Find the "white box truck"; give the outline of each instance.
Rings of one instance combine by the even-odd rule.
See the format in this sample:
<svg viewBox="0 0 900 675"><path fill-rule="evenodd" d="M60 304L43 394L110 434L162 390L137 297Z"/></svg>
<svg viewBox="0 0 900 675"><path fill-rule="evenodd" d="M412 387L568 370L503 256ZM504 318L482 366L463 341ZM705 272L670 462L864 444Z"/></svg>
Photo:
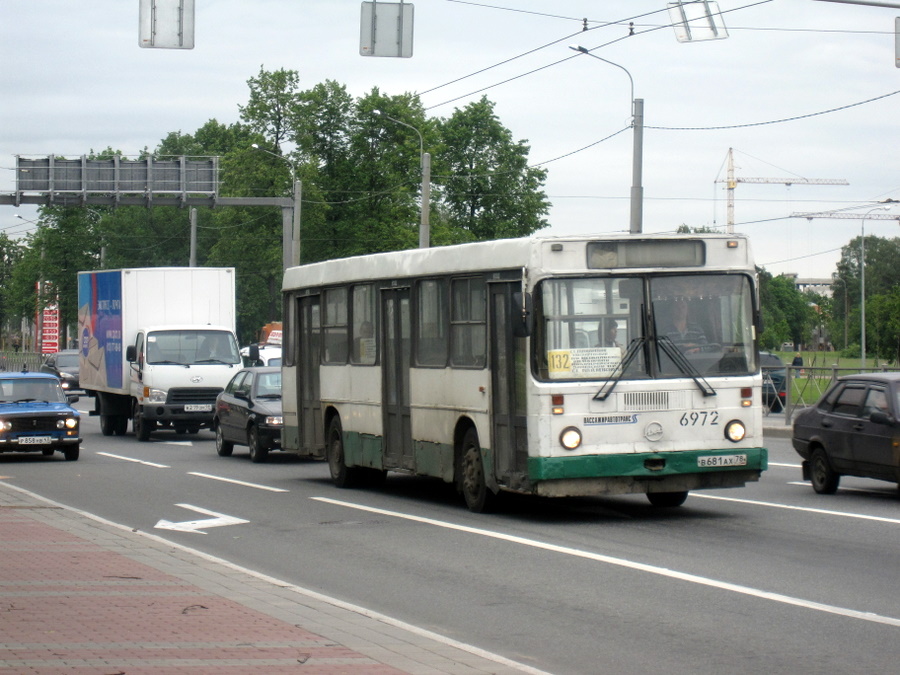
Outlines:
<svg viewBox="0 0 900 675"><path fill-rule="evenodd" d="M147 441L157 428L195 433L202 427L212 427L216 397L242 365L235 334L235 274L233 268L192 267L188 268L166 267L91 271L78 273L78 320L81 387L96 400L92 415L99 415L103 435L125 435L129 418L139 441Z"/></svg>

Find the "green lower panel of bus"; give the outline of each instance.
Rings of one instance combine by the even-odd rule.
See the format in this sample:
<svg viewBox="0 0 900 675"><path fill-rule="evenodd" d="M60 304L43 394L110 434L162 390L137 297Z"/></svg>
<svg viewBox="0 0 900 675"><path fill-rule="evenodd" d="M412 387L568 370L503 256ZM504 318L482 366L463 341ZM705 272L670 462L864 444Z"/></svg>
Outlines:
<svg viewBox="0 0 900 675"><path fill-rule="evenodd" d="M731 471L764 471L767 467L767 450L763 448L750 448L737 451L732 449L695 451L680 451L662 454L658 453L576 456L570 457L531 457L528 461L529 479L535 481L612 477L653 478L691 474Z"/></svg>
<svg viewBox="0 0 900 675"><path fill-rule="evenodd" d="M382 469L405 469L414 470L416 474L437 477L449 482L453 480L454 464L454 450L452 445L420 441L414 441L413 446L414 456L411 461L407 458L384 456L383 439L379 436L354 432L344 432L344 451L347 464L351 466L361 466Z"/></svg>

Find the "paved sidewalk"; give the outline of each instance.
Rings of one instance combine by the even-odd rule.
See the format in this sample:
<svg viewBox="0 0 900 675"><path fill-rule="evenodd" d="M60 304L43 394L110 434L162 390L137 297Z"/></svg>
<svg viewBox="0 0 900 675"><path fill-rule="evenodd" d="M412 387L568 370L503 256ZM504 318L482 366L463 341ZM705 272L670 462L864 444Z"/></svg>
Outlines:
<svg viewBox="0 0 900 675"><path fill-rule="evenodd" d="M137 533L44 500L0 481L0 673L87 673L103 675L261 673L372 674L460 674L540 672L348 605L331 602L321 596L248 571L147 534Z"/></svg>

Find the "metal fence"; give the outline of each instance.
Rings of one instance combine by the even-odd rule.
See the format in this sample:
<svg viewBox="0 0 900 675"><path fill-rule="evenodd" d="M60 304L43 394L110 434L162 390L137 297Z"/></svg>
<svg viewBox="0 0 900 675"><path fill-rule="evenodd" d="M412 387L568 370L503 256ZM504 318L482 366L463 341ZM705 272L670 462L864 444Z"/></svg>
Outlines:
<svg viewBox="0 0 900 675"><path fill-rule="evenodd" d="M29 371L38 371L45 357L41 354L36 352L29 352L5 350L0 351L0 371L20 371L26 369Z"/></svg>
<svg viewBox="0 0 900 675"><path fill-rule="evenodd" d="M840 376L850 374L881 372L896 372L900 369L883 366L875 368L852 368L832 366L815 366L809 367L788 365L785 385L786 399L784 414L785 426L791 426L794 412L812 405L816 404L827 389Z"/></svg>

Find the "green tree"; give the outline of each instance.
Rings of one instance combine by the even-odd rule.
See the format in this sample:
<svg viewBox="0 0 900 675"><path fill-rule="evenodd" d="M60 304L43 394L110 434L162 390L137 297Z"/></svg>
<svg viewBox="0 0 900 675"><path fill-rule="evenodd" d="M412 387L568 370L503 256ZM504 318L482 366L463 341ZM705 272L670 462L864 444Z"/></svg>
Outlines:
<svg viewBox="0 0 900 675"><path fill-rule="evenodd" d="M811 299L799 291L791 278L783 276L774 277L763 269L758 269L760 288L760 305L762 314L764 331L760 337L760 345L766 349L776 349L784 342L792 342L797 345L810 343L813 327L817 325L818 317Z"/></svg>
<svg viewBox="0 0 900 675"><path fill-rule="evenodd" d="M23 255L23 248L19 243L9 238L5 232L0 232L0 329L7 329L11 321L19 322L23 314L15 312L12 302L13 298L11 292L13 272ZM13 332L18 333L17 327Z"/></svg>
<svg viewBox="0 0 900 675"><path fill-rule="evenodd" d="M893 295L900 286L900 267L896 262L900 254L900 238L887 239L867 234L865 241L865 276L867 353L873 353L885 358L892 358L896 350L890 346L890 341L897 339L897 333L882 333L890 330L891 322L881 322L875 326L872 311L878 311L891 305ZM850 337L851 345L843 345L846 351L859 352L859 338L861 334L861 314L862 278L860 265L861 237L856 237L843 247L834 277L831 327L834 333L843 335L845 329Z"/></svg>
<svg viewBox="0 0 900 675"><path fill-rule="evenodd" d="M525 141L514 142L510 131L502 125L494 112L494 105L484 96L480 101L470 104L441 123L442 146L436 166L445 174L444 203L451 225L464 231L473 239L482 240L529 235L547 225L545 218L550 205L541 189L547 170L527 166L529 147Z"/></svg>
<svg viewBox="0 0 900 675"><path fill-rule="evenodd" d="M9 295L16 314L22 317L58 302L61 332L60 341L63 345L66 334L71 337L76 336L77 314L77 274L79 270L93 269L96 265L99 254L93 222L88 211L80 207L45 206L40 208L37 229L27 237L27 248L15 267L10 279Z"/></svg>

